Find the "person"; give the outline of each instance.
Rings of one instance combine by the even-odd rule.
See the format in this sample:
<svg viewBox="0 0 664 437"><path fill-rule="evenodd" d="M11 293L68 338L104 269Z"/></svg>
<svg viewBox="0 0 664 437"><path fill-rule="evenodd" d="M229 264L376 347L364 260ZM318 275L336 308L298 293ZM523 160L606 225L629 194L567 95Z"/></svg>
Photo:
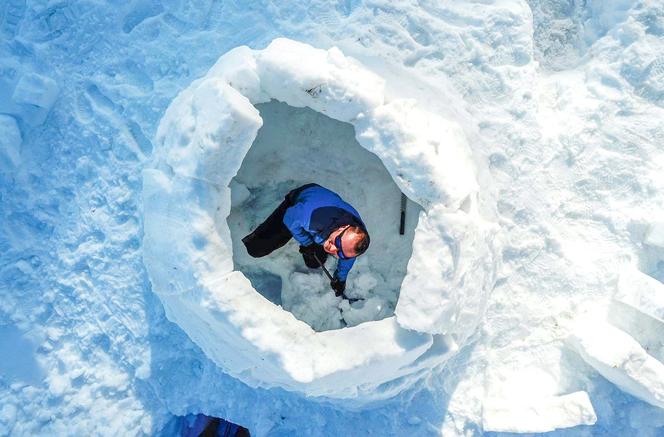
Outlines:
<svg viewBox="0 0 664 437"><path fill-rule="evenodd" d="M262 224L242 239L249 255L255 258L263 257L282 247L293 237L300 245L299 250L307 267L318 268L325 262L329 254L338 258L338 262L330 284L338 297L344 295L347 277L357 257L366 251L370 243L370 238L366 227L357 211L337 194L330 190L317 184L311 183L297 188L289 192L281 203Z"/></svg>

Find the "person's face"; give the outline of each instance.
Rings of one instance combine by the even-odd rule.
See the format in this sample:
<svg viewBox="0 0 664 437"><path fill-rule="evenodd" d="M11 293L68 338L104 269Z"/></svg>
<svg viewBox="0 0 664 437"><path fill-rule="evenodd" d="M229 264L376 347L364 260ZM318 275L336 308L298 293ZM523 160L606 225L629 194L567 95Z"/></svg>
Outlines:
<svg viewBox="0 0 664 437"><path fill-rule="evenodd" d="M345 232L350 226L346 225L338 228L330 234L323 244L324 250L329 254L339 257L339 249L335 243L337 237L341 236L340 243L341 248L346 258L356 257L354 249L357 240L359 236L351 231Z"/></svg>

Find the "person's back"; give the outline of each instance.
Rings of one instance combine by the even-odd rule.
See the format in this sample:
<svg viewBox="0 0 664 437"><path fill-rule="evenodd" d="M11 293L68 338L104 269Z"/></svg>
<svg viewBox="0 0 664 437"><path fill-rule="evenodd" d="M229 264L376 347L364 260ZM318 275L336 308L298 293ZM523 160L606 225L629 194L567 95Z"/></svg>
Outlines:
<svg viewBox="0 0 664 437"><path fill-rule="evenodd" d="M366 231L366 228L356 209L346 202L336 193L319 185L313 185L298 193L294 199L294 204L287 209L283 219L284 223L301 245L307 246L313 242L321 245L335 229L345 225L357 226Z"/></svg>
<svg viewBox="0 0 664 437"><path fill-rule="evenodd" d="M293 236L298 242L306 265L311 268L321 267L329 254L337 256L339 260L331 285L338 295L343 293L347 276L354 263L355 258L365 252L370 242L368 233L358 211L331 190L316 184L306 184L288 193L285 199L257 229L242 239L250 255L254 257L262 257L285 245Z"/></svg>

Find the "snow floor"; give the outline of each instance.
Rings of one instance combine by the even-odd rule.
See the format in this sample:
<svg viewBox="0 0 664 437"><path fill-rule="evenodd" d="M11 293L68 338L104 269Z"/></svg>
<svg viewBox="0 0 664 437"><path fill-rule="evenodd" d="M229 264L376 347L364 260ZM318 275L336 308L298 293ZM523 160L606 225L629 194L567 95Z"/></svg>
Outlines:
<svg viewBox="0 0 664 437"><path fill-rule="evenodd" d="M620 281L626 267L662 284L664 269L661 225L664 221L664 5L662 1L573 2L560 0L454 2L377 0L372 2L280 1L219 2L210 0L136 1L122 3L8 0L0 3L0 349L0 435L160 435L176 416L203 413L246 426L256 436L327 435L507 436L517 432L545 433L549 436L661 436L664 432L664 412L656 379L662 359L660 311ZM283 35L322 48L336 46L385 77L388 93L417 99L420 105L461 124L471 144L481 188L481 214L501 224L503 269L479 331L455 357L399 396L362 411L350 411L278 389L254 389L224 374L177 325L167 320L161 302L153 292L142 260L142 171L152 158L157 125L175 96L207 71L222 54L242 44L259 50ZM596 327L619 331L615 345ZM640 363L648 363L649 374L634 373Z"/></svg>
<svg viewBox="0 0 664 437"><path fill-rule="evenodd" d="M227 221L231 229L235 269L245 273L259 292L318 331L353 326L366 321L382 319L393 314L412 249L413 238L421 207L408 198L404 236L399 234L401 192L378 157L364 149L357 143L352 125L340 122L307 108L296 108L275 101L257 105L264 123L231 184L233 207ZM373 238L369 251L356 261L347 282L347 296L361 300L351 304L336 297L321 269L311 270L304 265L295 239L266 258L254 259L249 256L240 240L262 222L283 199L285 192L312 181L335 191L359 211ZM331 255L325 263L332 274L337 262Z"/></svg>

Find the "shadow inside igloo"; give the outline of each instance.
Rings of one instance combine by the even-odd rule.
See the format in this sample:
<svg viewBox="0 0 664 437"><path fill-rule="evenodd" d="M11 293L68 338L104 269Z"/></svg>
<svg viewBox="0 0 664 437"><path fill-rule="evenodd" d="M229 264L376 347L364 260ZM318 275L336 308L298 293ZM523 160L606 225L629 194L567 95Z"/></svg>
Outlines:
<svg viewBox="0 0 664 437"><path fill-rule="evenodd" d="M231 184L232 208L227 220L232 236L234 269L244 273L257 291L318 331L341 328L372 320L380 320L393 314L412 249L414 234L422 207L407 198L404 234L400 235L401 192L379 158L358 144L353 125L335 120L308 108L296 108L277 101L255 105L264 123ZM309 269L304 265L295 240L291 239L288 244L263 258L251 258L240 240L257 227L283 199L284 195L294 188L312 181L334 191L358 210L371 236L371 244L367 252L358 258L348 277L346 295L360 300L351 304L336 297L321 269ZM332 273L336 266L336 259L329 256L326 266Z"/></svg>

